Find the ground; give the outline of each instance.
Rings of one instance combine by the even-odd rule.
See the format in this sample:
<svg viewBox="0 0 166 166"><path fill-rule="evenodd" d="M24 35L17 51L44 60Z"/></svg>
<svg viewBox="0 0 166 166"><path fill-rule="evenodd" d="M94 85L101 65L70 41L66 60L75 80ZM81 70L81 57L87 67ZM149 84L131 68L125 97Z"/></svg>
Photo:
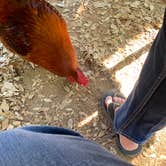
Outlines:
<svg viewBox="0 0 166 166"><path fill-rule="evenodd" d="M164 12L164 6L163 1L157 0L142 0L138 1L122 0L83 0L65 0L65 5L61 8L56 7L63 15L67 22L70 35L78 56L79 62L81 68L89 78L90 82L88 87L82 87L76 84L71 85L63 78L58 77L39 67L25 61L16 55L14 55L6 50L3 45L0 45L0 70L0 124L1 130L11 129L19 126L35 124L61 126L73 129L79 132L86 137L97 142L116 155L136 165L155 166L162 166L166 165L166 150L164 137L166 133L166 129L161 130L146 143L141 154L135 158L127 158L117 152L112 132L112 127L107 124L105 119L102 114L99 103L100 99L102 93L110 89L118 89L127 97L139 75L142 66L152 43L161 25ZM55 7L57 0L49 0Z"/></svg>

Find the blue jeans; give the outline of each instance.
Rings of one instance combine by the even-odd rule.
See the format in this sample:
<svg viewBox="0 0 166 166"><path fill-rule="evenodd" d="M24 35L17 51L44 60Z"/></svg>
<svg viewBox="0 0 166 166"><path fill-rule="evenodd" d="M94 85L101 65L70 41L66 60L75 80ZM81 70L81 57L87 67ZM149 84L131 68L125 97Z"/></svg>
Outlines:
<svg viewBox="0 0 166 166"><path fill-rule="evenodd" d="M163 128L166 124L166 10L165 12L163 24L152 46L147 58L143 67L139 78L134 88L124 104L122 105L116 113L114 121L114 127L116 132L125 136L137 143L143 143L155 132Z"/></svg>
<svg viewBox="0 0 166 166"><path fill-rule="evenodd" d="M0 132L0 166L129 166L131 165L119 159L105 150L101 147L95 143L84 138L77 133L73 131L67 129L55 127L45 126L30 126L28 127L18 128L10 131Z"/></svg>

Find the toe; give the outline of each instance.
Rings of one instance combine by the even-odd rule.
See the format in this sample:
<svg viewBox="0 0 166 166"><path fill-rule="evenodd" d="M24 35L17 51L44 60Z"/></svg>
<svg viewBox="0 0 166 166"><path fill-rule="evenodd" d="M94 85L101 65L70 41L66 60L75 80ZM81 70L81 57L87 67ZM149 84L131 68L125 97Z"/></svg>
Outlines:
<svg viewBox="0 0 166 166"><path fill-rule="evenodd" d="M113 97L113 102L119 103L123 104L125 101L125 99L120 97L115 97L117 96Z"/></svg>
<svg viewBox="0 0 166 166"><path fill-rule="evenodd" d="M113 101L113 100L111 96L107 96L105 100L105 104L108 109L109 103L110 105Z"/></svg>

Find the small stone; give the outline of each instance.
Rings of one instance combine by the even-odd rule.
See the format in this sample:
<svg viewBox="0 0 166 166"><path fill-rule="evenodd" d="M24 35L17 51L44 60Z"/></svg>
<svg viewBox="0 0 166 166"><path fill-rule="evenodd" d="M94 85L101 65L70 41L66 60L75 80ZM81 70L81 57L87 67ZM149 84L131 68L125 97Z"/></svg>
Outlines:
<svg viewBox="0 0 166 166"><path fill-rule="evenodd" d="M44 101L48 103L51 103L53 101L51 99L47 98L45 98Z"/></svg>
<svg viewBox="0 0 166 166"><path fill-rule="evenodd" d="M151 11L154 10L154 6L152 5L150 5L150 9Z"/></svg>
<svg viewBox="0 0 166 166"><path fill-rule="evenodd" d="M109 3L104 3L103 1L101 2L93 2L94 7L97 8L103 8L109 5L107 4Z"/></svg>
<svg viewBox="0 0 166 166"><path fill-rule="evenodd" d="M32 124L28 122L29 123L25 123L26 126L30 126Z"/></svg>
<svg viewBox="0 0 166 166"><path fill-rule="evenodd" d="M69 87L65 86L64 89L65 91L69 93L70 91Z"/></svg>
<svg viewBox="0 0 166 166"><path fill-rule="evenodd" d="M72 130L74 123L72 119L69 119L67 123L68 128L71 128Z"/></svg>
<svg viewBox="0 0 166 166"><path fill-rule="evenodd" d="M16 81L20 81L21 77L15 77L14 80Z"/></svg>
<svg viewBox="0 0 166 166"><path fill-rule="evenodd" d="M4 120L4 116L0 115L0 121Z"/></svg>
<svg viewBox="0 0 166 166"><path fill-rule="evenodd" d="M20 106L14 106L13 105L12 110L17 111L21 110L20 109Z"/></svg>
<svg viewBox="0 0 166 166"><path fill-rule="evenodd" d="M28 97L28 99L33 99L34 95L35 96L32 92Z"/></svg>
<svg viewBox="0 0 166 166"><path fill-rule="evenodd" d="M22 125L21 124L21 122L19 121L14 121L12 124L17 127L18 126Z"/></svg>
<svg viewBox="0 0 166 166"><path fill-rule="evenodd" d="M157 157L156 154L152 153L154 154L150 154L149 157L152 158L156 158Z"/></svg>
<svg viewBox="0 0 166 166"><path fill-rule="evenodd" d="M9 119L6 118L6 119L1 122L1 130L6 130L8 127L9 123Z"/></svg>
<svg viewBox="0 0 166 166"><path fill-rule="evenodd" d="M140 5L140 1L135 1L129 5L132 6L130 7L136 8Z"/></svg>
<svg viewBox="0 0 166 166"><path fill-rule="evenodd" d="M93 137L97 137L98 135L98 133L94 133Z"/></svg>
<svg viewBox="0 0 166 166"><path fill-rule="evenodd" d="M101 133L98 134L98 138L99 136L100 138L104 136L105 134L105 132L103 130L99 132Z"/></svg>
<svg viewBox="0 0 166 166"><path fill-rule="evenodd" d="M50 106L52 107L50 108L55 109L56 107L56 105L54 104Z"/></svg>
<svg viewBox="0 0 166 166"><path fill-rule="evenodd" d="M96 127L97 126L97 122L93 122L93 127Z"/></svg>
<svg viewBox="0 0 166 166"><path fill-rule="evenodd" d="M62 1L60 1L56 3L56 6L63 8L65 7L65 3L64 0Z"/></svg>
<svg viewBox="0 0 166 166"><path fill-rule="evenodd" d="M67 108L64 110L69 111L73 111L73 109L71 108Z"/></svg>
<svg viewBox="0 0 166 166"><path fill-rule="evenodd" d="M101 128L104 130L108 129L107 128L107 126L103 123L101 123Z"/></svg>
<svg viewBox="0 0 166 166"><path fill-rule="evenodd" d="M34 69L35 69L35 64L34 64L30 62L29 61L29 65Z"/></svg>
<svg viewBox="0 0 166 166"><path fill-rule="evenodd" d="M13 125L9 124L7 128L7 130L13 129L15 127Z"/></svg>
<svg viewBox="0 0 166 166"><path fill-rule="evenodd" d="M5 111L3 112L8 112L9 110L9 104L5 101L7 100L3 100L1 105L0 106L0 110Z"/></svg>
<svg viewBox="0 0 166 166"><path fill-rule="evenodd" d="M149 157L149 156L148 152L144 151L143 150L142 155L145 157Z"/></svg>
<svg viewBox="0 0 166 166"><path fill-rule="evenodd" d="M17 90L16 88L13 84L9 82L5 82L2 87L1 92L5 95L9 97L13 96L13 95L18 93L15 92L18 92L18 88Z"/></svg>
<svg viewBox="0 0 166 166"><path fill-rule="evenodd" d="M36 107L31 110L36 111L42 110L41 109L41 107Z"/></svg>

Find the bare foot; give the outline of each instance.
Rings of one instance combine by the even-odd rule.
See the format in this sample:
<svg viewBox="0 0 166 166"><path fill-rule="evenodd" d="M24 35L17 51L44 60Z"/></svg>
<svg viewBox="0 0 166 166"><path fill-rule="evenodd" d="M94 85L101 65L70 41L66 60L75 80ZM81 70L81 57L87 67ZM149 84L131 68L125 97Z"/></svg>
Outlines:
<svg viewBox="0 0 166 166"><path fill-rule="evenodd" d="M130 151L134 150L138 148L138 144L132 141L126 137L122 135L119 135L120 142L123 148L129 151ZM113 102L122 103L122 105L125 101L125 99L118 97L113 97L113 98L110 96L108 96L107 98L106 96L105 103L108 109L109 104L111 104ZM115 111L119 110L118 109L117 107Z"/></svg>

